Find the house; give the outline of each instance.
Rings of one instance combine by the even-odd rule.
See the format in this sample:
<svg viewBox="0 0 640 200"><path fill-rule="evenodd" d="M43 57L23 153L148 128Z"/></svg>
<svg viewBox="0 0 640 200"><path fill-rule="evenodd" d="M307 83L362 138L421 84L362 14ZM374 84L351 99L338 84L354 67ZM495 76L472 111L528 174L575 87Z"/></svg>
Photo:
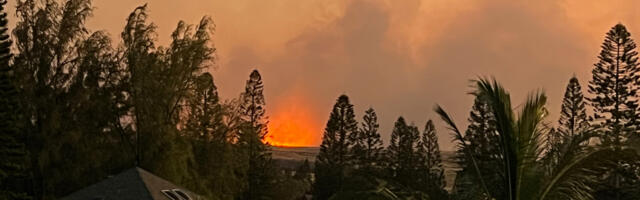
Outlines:
<svg viewBox="0 0 640 200"><path fill-rule="evenodd" d="M126 170L119 174L87 187L73 193L61 199L65 200L199 200L204 198L184 188L180 187L145 170L137 167Z"/></svg>

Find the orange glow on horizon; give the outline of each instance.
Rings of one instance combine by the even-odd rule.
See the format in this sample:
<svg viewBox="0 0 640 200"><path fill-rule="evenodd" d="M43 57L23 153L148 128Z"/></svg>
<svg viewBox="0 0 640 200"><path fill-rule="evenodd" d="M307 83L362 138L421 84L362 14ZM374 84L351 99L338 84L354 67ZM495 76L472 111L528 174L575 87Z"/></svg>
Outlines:
<svg viewBox="0 0 640 200"><path fill-rule="evenodd" d="M306 106L310 104L303 100L301 96L293 95L282 101L269 118L268 131L265 141L274 146L296 147L311 146L317 146L320 142L321 129L317 122L313 117L315 113L311 113L311 109Z"/></svg>

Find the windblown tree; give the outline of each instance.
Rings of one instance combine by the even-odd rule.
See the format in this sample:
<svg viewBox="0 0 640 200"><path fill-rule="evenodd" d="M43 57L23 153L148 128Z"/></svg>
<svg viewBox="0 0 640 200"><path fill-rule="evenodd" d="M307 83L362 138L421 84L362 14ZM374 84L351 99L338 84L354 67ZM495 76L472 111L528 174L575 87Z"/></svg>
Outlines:
<svg viewBox="0 0 640 200"><path fill-rule="evenodd" d="M16 78L16 86L20 91L20 105L23 115L22 124L26 148L29 152L29 169L32 177L30 189L35 199L48 198L70 192L105 176L107 172L94 170L99 166L108 163L109 154L95 153L111 149L106 141L118 140L119 136L107 139L115 128L105 122L112 122L111 113L100 109L111 106L101 107L93 104L101 104L106 101L98 100L101 95L87 91L103 91L103 95L109 92L97 87L93 84L100 81L106 89L113 79L102 79L105 65L97 65L110 59L106 52L108 48L98 49L105 40L98 31L88 36L89 32L83 24L92 12L91 0L71 0L63 2L26 0L16 2L16 25L13 33L17 50L13 66ZM86 159L90 155L102 155L104 159ZM111 166L115 168L120 162L112 159Z"/></svg>
<svg viewBox="0 0 640 200"><path fill-rule="evenodd" d="M183 119L186 131L193 137L198 138L203 141L214 141L220 143L225 143L228 139L224 132L224 126L222 122L223 114L222 106L220 103L216 85L214 84L213 77L210 73L204 73L198 77L194 84L193 89L186 101L186 111L188 115Z"/></svg>
<svg viewBox="0 0 640 200"><path fill-rule="evenodd" d="M438 139L435 127L432 121L428 120L422 133L418 146L418 152L420 156L419 173L418 181L420 186L419 189L428 194L431 199L448 199L447 191L444 189L445 185L444 169L442 165L442 160L440 150L438 143Z"/></svg>
<svg viewBox="0 0 640 200"><path fill-rule="evenodd" d="M209 65L213 58L214 48L210 46L210 32L213 25L210 18L204 17L195 27L180 21L171 36L172 41L167 48L159 48L155 46L155 24L148 22L147 5L136 8L127 19L127 23L121 35L123 42L122 52L126 75L124 92L129 95L124 104L130 109L124 117L130 119L123 122L120 126L134 131L132 141L135 147L135 164L180 184L193 182L196 177L191 175L189 167L194 155L191 150L191 145L183 135L178 127L181 113L194 85L198 82L198 78Z"/></svg>
<svg viewBox="0 0 640 200"><path fill-rule="evenodd" d="M357 123L352 105L346 95L341 95L334 105L322 137L322 142L320 146L320 150L317 156L314 170L316 179L313 189L313 193L314 199L323 200L329 199L333 195L342 189L347 171L349 166L349 149L351 145L349 139L352 135L357 134Z"/></svg>
<svg viewBox="0 0 640 200"><path fill-rule="evenodd" d="M257 70L253 70L247 80L244 93L242 93L240 105L244 124L240 130L239 142L245 152L248 163L247 180L247 187L244 193L244 199L258 199L263 197L266 189L270 184L271 173L269 170L271 163L271 156L268 150L268 145L262 142L267 132L267 118L265 115L265 101L263 93L263 84L261 76Z"/></svg>
<svg viewBox="0 0 640 200"><path fill-rule="evenodd" d="M185 186L195 190L201 191L202 195L219 199L231 199L240 193L243 185L242 178L239 174L244 174L243 162L237 162L237 157L242 156L235 146L231 143L231 139L235 136L229 134L228 128L223 122L223 118L227 115L220 102L216 86L214 82L213 77L210 73L202 73L197 79L185 103L186 108L183 112L183 134L190 139L195 161L192 165L194 169L191 169L199 175L199 180Z"/></svg>
<svg viewBox="0 0 640 200"><path fill-rule="evenodd" d="M13 33L15 37L17 53L14 62L16 84L19 89L22 112L26 120L22 120L30 158L29 169L32 173L31 190L35 199L55 198L102 179L111 174L136 165L140 166L182 185L193 181L189 168L188 160L193 160L190 145L181 135L177 126L183 103L196 79L212 58L213 49L209 45L210 19L205 18L196 27L180 23L172 36L172 44L167 48L155 48L155 25L147 22L146 6L137 7L128 18L122 36L122 46L116 49L111 46L113 42L105 32L91 32L83 25L92 10L91 0L44 1L27 0L18 2L16 6L17 23Z"/></svg>
<svg viewBox="0 0 640 200"><path fill-rule="evenodd" d="M377 116L373 108L369 108L363 117L363 121L360 128L356 133L351 135L350 141L352 144L351 151L352 159L357 169L362 169L364 173L374 174L380 170L384 148L379 131L379 125L377 121Z"/></svg>
<svg viewBox="0 0 640 200"><path fill-rule="evenodd" d="M640 77L640 71L635 43L625 26L621 24L617 24L606 34L599 57L598 55L599 60L592 72L593 76L589 86L589 91L593 97L589 99L594 110L594 123L602 129L604 133L601 138L603 145L608 145L619 146L633 134L638 134L637 130L640 124L640 112L638 109L638 91L639 87L637 81ZM605 182L599 186L601 193L607 193L603 196L612 196L617 199L634 198L637 197L624 197L639 192L629 189L634 187L632 182L638 182L638 173L631 173L640 166L640 163L627 163L633 166L629 169L622 169L622 165L626 165L622 163L612 171ZM627 176L622 174L635 174L632 176Z"/></svg>
<svg viewBox="0 0 640 200"><path fill-rule="evenodd" d="M24 143L24 137L20 128L19 120L21 115L18 91L14 84L15 79L10 65L10 61L12 57L11 48L12 42L9 37L7 23L8 25L7 14L5 10L6 1L0 1L0 156L1 160L0 165L0 199L29 199L27 194L26 179L28 176L28 165L27 152Z"/></svg>

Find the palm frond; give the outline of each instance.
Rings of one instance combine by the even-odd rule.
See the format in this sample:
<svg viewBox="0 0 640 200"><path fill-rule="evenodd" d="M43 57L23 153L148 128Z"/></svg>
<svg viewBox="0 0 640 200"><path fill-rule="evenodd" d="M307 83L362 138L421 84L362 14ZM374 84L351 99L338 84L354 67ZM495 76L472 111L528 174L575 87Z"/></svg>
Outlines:
<svg viewBox="0 0 640 200"><path fill-rule="evenodd" d="M510 94L494 79L491 81L485 78L481 78L476 81L476 90L473 94L478 98L485 100L492 108L493 114L496 120L496 127L498 134L500 137L500 144L502 151L505 173L504 188L506 188L507 198L514 200L516 199L516 192L517 158L518 158L514 147L514 115L511 107Z"/></svg>
<svg viewBox="0 0 640 200"><path fill-rule="evenodd" d="M471 148L467 148L468 143L465 140L460 131L457 127L455 123L451 118L447 112L440 106L436 104L435 111L448 126L447 128L451 130L454 134L454 138L459 141L465 151L464 152L471 160L475 170L477 176L480 181L485 194L490 195L486 182L483 175L480 170L476 160L474 157L473 153L468 150Z"/></svg>
<svg viewBox="0 0 640 200"><path fill-rule="evenodd" d="M598 181L598 176L608 169L613 168L618 161L638 159L638 156L629 147L622 150L618 147L610 147L604 147L591 149L586 152L582 153L563 163L557 167L558 171L550 177L544 187L538 199L542 200L547 199L593 199L592 193L593 189L589 185Z"/></svg>
<svg viewBox="0 0 640 200"><path fill-rule="evenodd" d="M540 139L542 135L542 129L544 129L543 120L546 114L545 104L546 102L546 96L542 92L538 92L529 95L521 111L520 111L516 125L514 136L516 148L517 166L518 170L516 179L517 179L516 189L518 197L526 197L531 196L537 192L540 184L541 179L536 177L541 177L537 174L541 173L542 169L537 162L542 148L542 144Z"/></svg>

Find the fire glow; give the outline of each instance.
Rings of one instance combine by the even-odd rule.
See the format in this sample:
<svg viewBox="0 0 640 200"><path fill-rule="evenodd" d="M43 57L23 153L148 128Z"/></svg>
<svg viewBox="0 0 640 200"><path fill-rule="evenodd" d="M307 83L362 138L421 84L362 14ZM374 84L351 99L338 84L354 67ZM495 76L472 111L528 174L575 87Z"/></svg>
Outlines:
<svg viewBox="0 0 640 200"><path fill-rule="evenodd" d="M269 117L268 134L265 139L265 141L274 146L296 147L311 146L315 146L319 145L321 139L320 135L322 131L316 120L308 107L309 103L305 101L304 102L300 96L290 96L281 103Z"/></svg>

